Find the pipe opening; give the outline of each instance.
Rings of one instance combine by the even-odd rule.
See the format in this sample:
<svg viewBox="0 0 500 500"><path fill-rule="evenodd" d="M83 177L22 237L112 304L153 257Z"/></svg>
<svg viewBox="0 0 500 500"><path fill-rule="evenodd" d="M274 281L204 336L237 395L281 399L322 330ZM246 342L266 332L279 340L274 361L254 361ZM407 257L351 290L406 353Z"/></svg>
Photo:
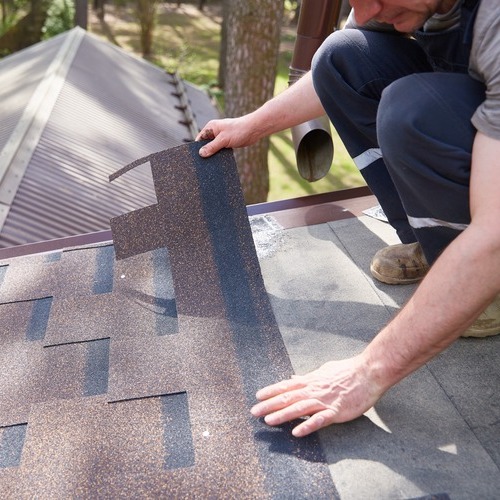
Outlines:
<svg viewBox="0 0 500 500"><path fill-rule="evenodd" d="M297 165L299 173L302 177L310 182L313 182L321 179L329 172L333 159L334 149L330 134L325 130L317 128L309 131L296 143L296 153Z"/></svg>

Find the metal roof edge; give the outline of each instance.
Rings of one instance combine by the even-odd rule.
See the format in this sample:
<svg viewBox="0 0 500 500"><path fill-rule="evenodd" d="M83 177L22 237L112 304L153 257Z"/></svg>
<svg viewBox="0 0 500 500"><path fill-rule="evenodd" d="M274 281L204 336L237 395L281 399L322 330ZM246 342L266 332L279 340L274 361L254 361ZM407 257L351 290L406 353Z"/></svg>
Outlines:
<svg viewBox="0 0 500 500"><path fill-rule="evenodd" d="M185 120L180 122L187 127L191 135L191 139L194 140L199 132L186 92L186 88L182 79L178 75L176 71L172 73L166 73L171 76L172 81L170 83L174 86L175 92L171 94L178 98L180 103L177 107L185 116Z"/></svg>
<svg viewBox="0 0 500 500"><path fill-rule="evenodd" d="M0 249L0 261L16 257L46 253L69 248L89 245L112 241L112 235L111 230L105 230L92 233L71 236L33 243L4 248Z"/></svg>
<svg viewBox="0 0 500 500"><path fill-rule="evenodd" d="M255 215L305 207L327 203L336 202L350 199L363 197L373 195L368 186L362 186L360 187L350 188L324 193L315 194L291 199L287 199L261 203L247 206L248 215Z"/></svg>
<svg viewBox="0 0 500 500"><path fill-rule="evenodd" d="M65 77L77 50L84 35L85 31L80 28L70 31L60 48L56 56L48 68L26 107L6 146L0 153L0 183L9 168L19 149L38 116L38 126L44 125L56 100ZM39 116L41 109L43 112L43 124Z"/></svg>
<svg viewBox="0 0 500 500"><path fill-rule="evenodd" d="M77 51L86 32L80 28L73 28L66 36L56 56L51 63L30 99L19 121L13 131L6 145L0 153L0 203L10 206L45 127L64 83L67 74ZM4 226L5 216L0 222L0 230Z"/></svg>
<svg viewBox="0 0 500 500"><path fill-rule="evenodd" d="M267 214L294 209L306 208L311 206L337 202L347 200L372 196L371 192L367 186L352 188L342 190L290 199L261 203L247 206L247 212L249 216L263 214ZM112 235L111 230L105 230L96 232L71 236L33 243L4 248L0 248L0 261L16 257L45 253L75 247L96 244L112 241Z"/></svg>

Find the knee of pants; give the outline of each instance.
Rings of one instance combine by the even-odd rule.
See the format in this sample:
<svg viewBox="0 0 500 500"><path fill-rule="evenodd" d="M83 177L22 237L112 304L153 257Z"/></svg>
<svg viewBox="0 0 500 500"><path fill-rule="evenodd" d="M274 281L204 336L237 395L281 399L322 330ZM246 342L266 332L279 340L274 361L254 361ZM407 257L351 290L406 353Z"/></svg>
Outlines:
<svg viewBox="0 0 500 500"><path fill-rule="evenodd" d="M377 114L377 140L385 160L389 167L402 156L411 155L411 148L417 139L417 133L416 124L419 114L430 112L423 101L414 97L412 87L413 78L409 76L395 81L383 91Z"/></svg>
<svg viewBox="0 0 500 500"><path fill-rule="evenodd" d="M358 95L379 101L383 89L393 81L405 75L431 70L426 58L425 54L415 40L387 33L356 29L344 29L333 32L323 43L314 55L311 66L314 85L321 100L331 98L335 100L337 91L350 100ZM344 102L335 104L345 106Z"/></svg>
<svg viewBox="0 0 500 500"><path fill-rule="evenodd" d="M353 38L361 38L358 30L350 29L334 31L323 43L316 52L311 63L311 70L315 89L321 101L335 95L335 90L337 85L345 85L345 81L349 72L352 72L352 61L357 59L353 51L353 47L357 45L353 43Z"/></svg>
<svg viewBox="0 0 500 500"><path fill-rule="evenodd" d="M377 114L377 139L388 167L391 171L395 165L408 165L407 158L418 158L428 160L436 158L450 158L451 163L462 164L468 169L470 161L470 154L476 131L470 121L472 114L484 97L484 91L480 82L475 82L467 75L459 75L435 73L421 73L406 76L395 81L383 91ZM436 168L445 169L443 162L432 162Z"/></svg>

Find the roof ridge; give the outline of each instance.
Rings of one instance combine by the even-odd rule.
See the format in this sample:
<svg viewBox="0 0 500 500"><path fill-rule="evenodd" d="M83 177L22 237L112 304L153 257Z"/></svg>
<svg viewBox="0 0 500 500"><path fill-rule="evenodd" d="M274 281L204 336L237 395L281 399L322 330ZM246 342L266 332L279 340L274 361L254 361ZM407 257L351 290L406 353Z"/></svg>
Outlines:
<svg viewBox="0 0 500 500"><path fill-rule="evenodd" d="M6 219L10 207L36 146L38 143L65 81L66 76L76 53L86 32L82 28L76 27L67 33L58 51L32 95L30 100L4 148L0 153L0 207L5 209L0 211L0 231Z"/></svg>
<svg viewBox="0 0 500 500"><path fill-rule="evenodd" d="M185 120L179 122L187 127L191 135L191 140L195 139L199 132L193 112L187 94L186 87L182 78L180 78L177 72L167 72L170 76L172 80L170 83L175 87L175 92L171 94L179 99L180 103L176 108L184 114Z"/></svg>

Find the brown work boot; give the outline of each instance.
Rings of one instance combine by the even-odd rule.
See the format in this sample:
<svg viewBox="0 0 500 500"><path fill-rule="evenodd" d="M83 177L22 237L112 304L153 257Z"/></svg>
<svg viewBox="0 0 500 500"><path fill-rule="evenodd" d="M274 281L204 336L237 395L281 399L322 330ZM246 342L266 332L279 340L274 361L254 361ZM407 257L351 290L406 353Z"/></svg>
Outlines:
<svg viewBox="0 0 500 500"><path fill-rule="evenodd" d="M430 267L427 262L419 243L413 243L409 244L399 244L386 247L378 251L373 258L371 264L370 269L372 274L377 280L387 284L408 284L417 282L423 279Z"/></svg>
<svg viewBox="0 0 500 500"><path fill-rule="evenodd" d="M500 294L494 300L467 330L462 335L462 337L487 337L496 335L500 333Z"/></svg>

